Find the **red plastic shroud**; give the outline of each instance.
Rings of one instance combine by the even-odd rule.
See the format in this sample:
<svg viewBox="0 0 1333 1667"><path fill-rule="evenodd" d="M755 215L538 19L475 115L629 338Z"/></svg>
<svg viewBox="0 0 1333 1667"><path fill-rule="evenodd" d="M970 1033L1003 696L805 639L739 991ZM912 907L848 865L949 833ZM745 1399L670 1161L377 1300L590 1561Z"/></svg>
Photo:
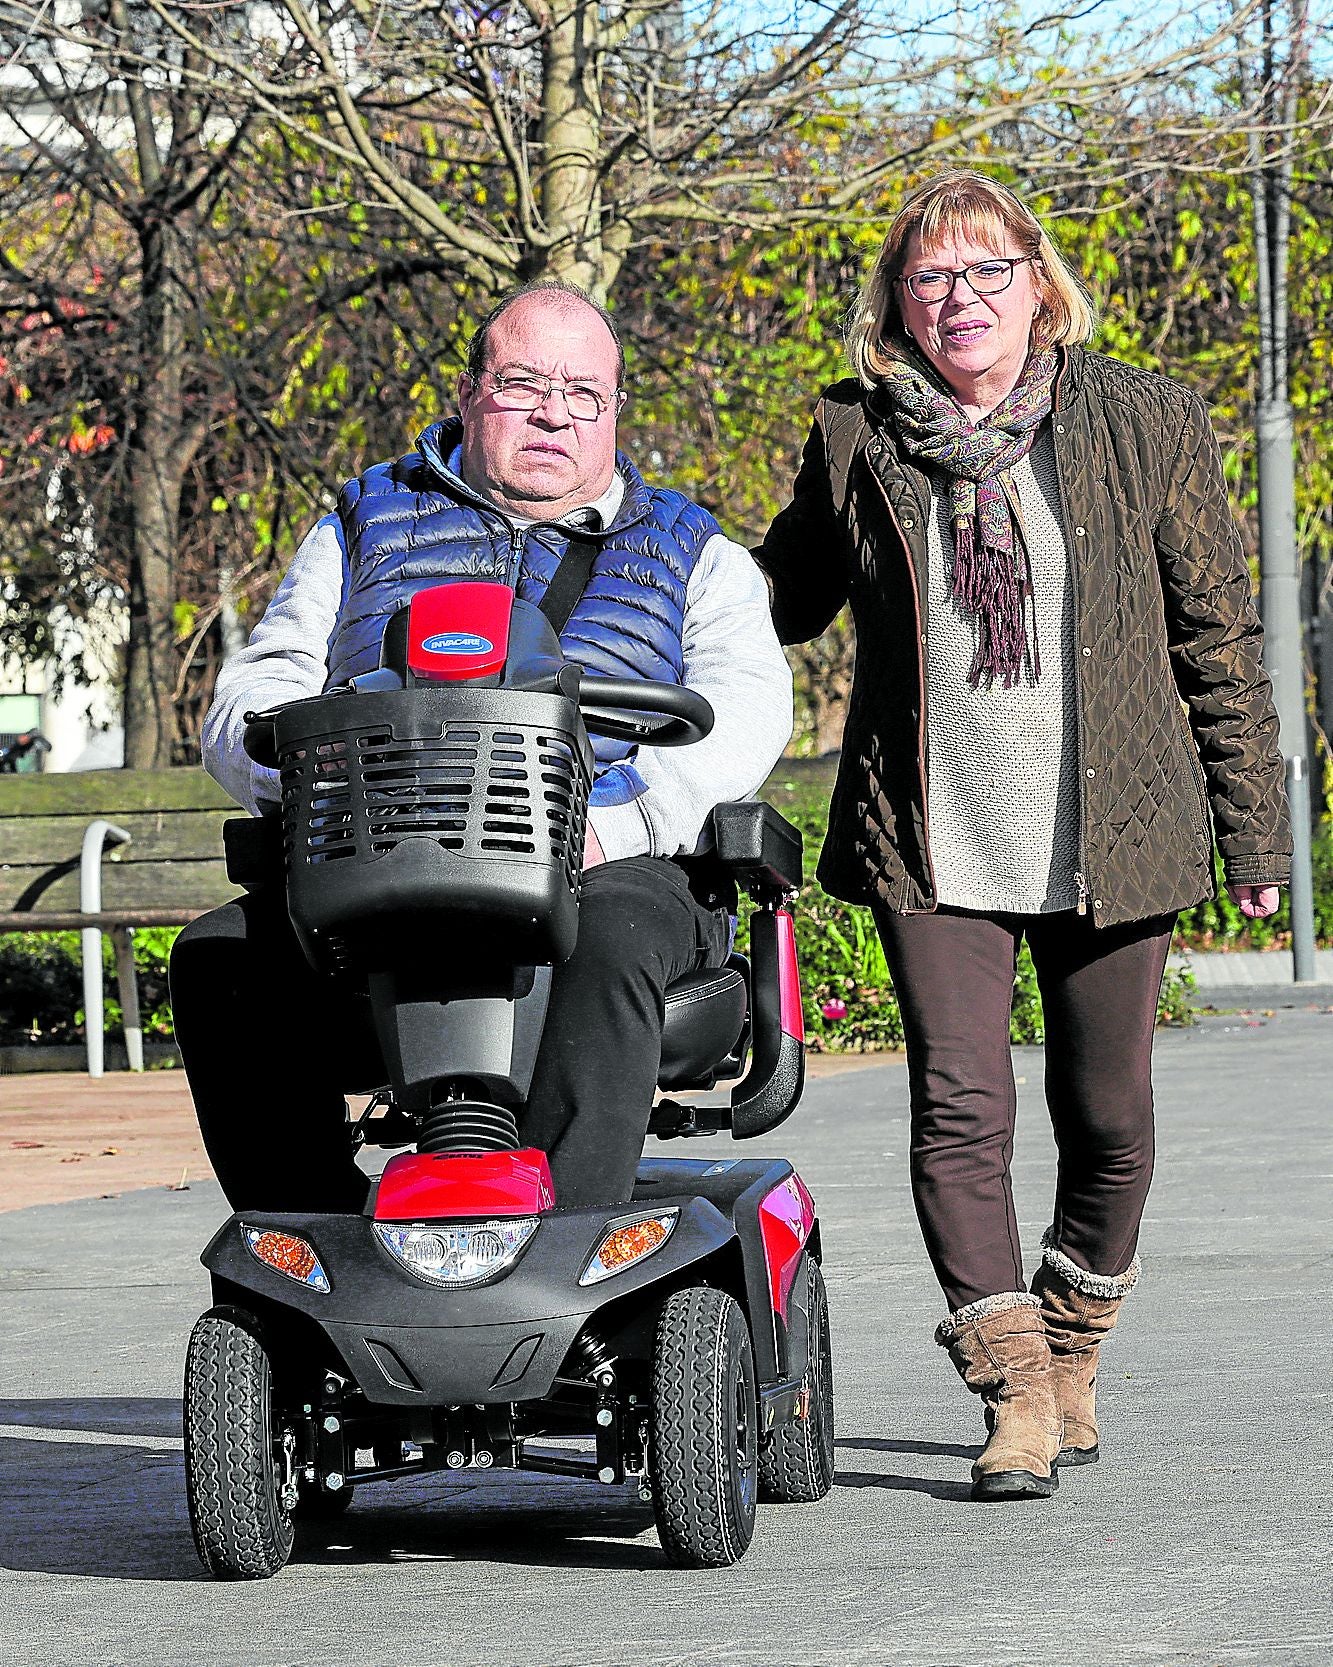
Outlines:
<svg viewBox="0 0 1333 1667"><path fill-rule="evenodd" d="M396 1222L532 1215L554 1208L555 1196L546 1154L534 1148L515 1151L471 1154L398 1154L387 1163L376 1196L374 1220Z"/></svg>
<svg viewBox="0 0 1333 1667"><path fill-rule="evenodd" d="M773 1313L786 1321L788 1300L803 1250L815 1221L815 1207L812 1197L798 1175L794 1173L764 1197L759 1206L758 1214L769 1280L770 1297Z"/></svg>
<svg viewBox="0 0 1333 1667"><path fill-rule="evenodd" d="M803 1043L805 1037L804 1022L793 919L788 910L777 911L780 1020L782 1032Z"/></svg>
<svg viewBox="0 0 1333 1667"><path fill-rule="evenodd" d="M506 662L513 594L507 585L490 582L458 581L420 591L411 599L408 630L408 669L416 678L435 682L471 681L499 674Z"/></svg>

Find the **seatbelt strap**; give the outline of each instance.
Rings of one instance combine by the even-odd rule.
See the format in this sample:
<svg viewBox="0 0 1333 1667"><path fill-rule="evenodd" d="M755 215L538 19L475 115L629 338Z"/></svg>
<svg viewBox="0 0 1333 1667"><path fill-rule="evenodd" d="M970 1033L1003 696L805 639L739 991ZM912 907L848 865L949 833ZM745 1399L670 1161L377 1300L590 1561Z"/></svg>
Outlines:
<svg viewBox="0 0 1333 1667"><path fill-rule="evenodd" d="M600 545L586 539L571 537L541 600L539 607L559 637L586 588Z"/></svg>

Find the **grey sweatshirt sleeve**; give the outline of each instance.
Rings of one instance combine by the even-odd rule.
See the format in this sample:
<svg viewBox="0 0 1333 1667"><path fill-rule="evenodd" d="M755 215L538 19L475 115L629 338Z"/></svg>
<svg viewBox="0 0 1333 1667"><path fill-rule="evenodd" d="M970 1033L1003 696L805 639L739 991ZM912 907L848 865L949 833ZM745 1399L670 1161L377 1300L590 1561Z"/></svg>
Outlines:
<svg viewBox="0 0 1333 1667"><path fill-rule="evenodd" d="M261 800L275 805L280 799L277 772L254 765L243 750L244 713L321 693L326 682L329 645L341 605L344 581L344 554L336 515L322 518L302 542L288 570L245 647L226 662L218 674L213 702L204 721L202 751L204 767L242 807L258 815Z"/></svg>
<svg viewBox="0 0 1333 1667"><path fill-rule="evenodd" d="M705 740L679 748L639 748L630 763L614 766L599 781L595 798L602 798L609 784L618 803L593 803L589 817L608 860L646 854L670 857L695 850L707 816L715 804L754 796L776 764L791 734L793 719L792 676L773 629L765 581L746 549L716 534L703 549L688 584L683 634L684 684L705 696L715 709L715 727Z"/></svg>

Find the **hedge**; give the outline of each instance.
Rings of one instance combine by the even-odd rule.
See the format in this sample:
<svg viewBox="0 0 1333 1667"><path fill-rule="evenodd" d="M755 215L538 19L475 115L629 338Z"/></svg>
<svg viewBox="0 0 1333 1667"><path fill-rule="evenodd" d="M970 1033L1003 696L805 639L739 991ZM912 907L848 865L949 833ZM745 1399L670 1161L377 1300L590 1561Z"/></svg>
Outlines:
<svg viewBox="0 0 1333 1667"><path fill-rule="evenodd" d="M83 983L79 932L15 934L0 938L0 1046L39 1043L53 1044L82 1042L84 1036ZM173 1032L166 965L178 928L137 929L133 938L144 1036L158 1040L172 1040ZM103 934L104 1019L106 1031L119 1036L122 1024L113 948L109 935Z"/></svg>

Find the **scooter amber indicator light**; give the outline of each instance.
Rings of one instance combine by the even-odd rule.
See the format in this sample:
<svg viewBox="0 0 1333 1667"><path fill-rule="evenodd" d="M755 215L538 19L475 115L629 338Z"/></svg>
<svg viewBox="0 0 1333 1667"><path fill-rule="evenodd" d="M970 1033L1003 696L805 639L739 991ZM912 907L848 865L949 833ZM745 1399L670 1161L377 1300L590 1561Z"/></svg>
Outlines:
<svg viewBox="0 0 1333 1667"><path fill-rule="evenodd" d="M655 1252L666 1242L677 1222L679 1211L672 1209L661 1214L619 1223L606 1233L579 1280L581 1286L590 1285L612 1276Z"/></svg>
<svg viewBox="0 0 1333 1667"><path fill-rule="evenodd" d="M429 1283L457 1289L485 1283L514 1264L538 1227L537 1217L496 1219L467 1223L439 1223L429 1226L402 1226L376 1222L373 1229L382 1244L406 1270Z"/></svg>
<svg viewBox="0 0 1333 1667"><path fill-rule="evenodd" d="M317 1255L311 1245L296 1235L284 1232L243 1227L242 1231L248 1247L257 1259L274 1270L314 1290L324 1293L330 1292L330 1283Z"/></svg>

